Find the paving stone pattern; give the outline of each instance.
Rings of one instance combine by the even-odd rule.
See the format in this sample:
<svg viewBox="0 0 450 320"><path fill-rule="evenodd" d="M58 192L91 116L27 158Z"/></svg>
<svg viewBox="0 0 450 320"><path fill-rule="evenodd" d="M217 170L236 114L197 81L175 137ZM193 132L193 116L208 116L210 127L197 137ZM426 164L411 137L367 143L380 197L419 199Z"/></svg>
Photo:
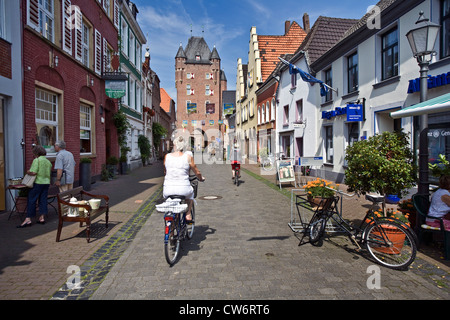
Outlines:
<svg viewBox="0 0 450 320"><path fill-rule="evenodd" d="M409 271L395 271L380 266L381 278L381 289L368 289L367 282L372 273L368 273L368 267L375 265L367 257L355 251L345 237L334 237L324 242L323 247L314 247L309 244L298 246L299 240L288 226L290 214L290 203L286 196L243 171L241 186L233 186L228 165L207 166L202 164L200 168L207 181L199 185L198 197L216 195L222 197L214 200L197 200L195 233L192 239L182 243L182 255L174 267L169 267L164 257L163 244L163 214L154 211L142 227L129 246L96 289L89 299L307 299L449 299L448 274L442 270L440 275L432 265L418 259ZM432 277L425 271L418 271L417 265L430 267Z"/></svg>

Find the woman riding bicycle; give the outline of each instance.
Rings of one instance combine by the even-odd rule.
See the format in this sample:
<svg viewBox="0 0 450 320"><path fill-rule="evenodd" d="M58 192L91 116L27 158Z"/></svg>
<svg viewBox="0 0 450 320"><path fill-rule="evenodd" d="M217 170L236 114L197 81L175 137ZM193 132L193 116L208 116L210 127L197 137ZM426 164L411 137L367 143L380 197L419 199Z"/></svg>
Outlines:
<svg viewBox="0 0 450 320"><path fill-rule="evenodd" d="M163 193L164 199L172 195L177 195L184 196L188 205L188 210L186 214L186 222L191 224L192 220L191 211L192 202L194 198L194 191L189 180L189 173L191 169L200 181L205 181L205 179L195 164L191 153L185 152L186 148L184 137L180 136L174 140L174 147L173 152L166 155L164 159L164 171L165 175Z"/></svg>
<svg viewBox="0 0 450 320"><path fill-rule="evenodd" d="M241 154L239 149L239 145L236 143L235 143L231 152L230 158L231 162L232 172L232 179L236 178L235 177L236 171L240 172ZM240 173L239 176L240 178Z"/></svg>

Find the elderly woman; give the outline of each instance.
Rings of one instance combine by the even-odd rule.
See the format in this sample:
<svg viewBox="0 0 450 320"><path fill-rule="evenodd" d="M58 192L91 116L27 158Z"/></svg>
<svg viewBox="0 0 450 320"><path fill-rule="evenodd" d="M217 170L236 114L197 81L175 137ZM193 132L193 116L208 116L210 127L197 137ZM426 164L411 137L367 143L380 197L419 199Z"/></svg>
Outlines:
<svg viewBox="0 0 450 320"><path fill-rule="evenodd" d="M35 158L27 174L32 175L37 175L33 186L28 194L27 211L27 215L23 223L16 227L21 228L31 226L31 217L36 216L36 203L39 199L39 210L40 216L36 223L42 224L46 223L44 219L48 212L47 205L47 199L50 182L50 176L52 164L45 156L47 151L41 146L37 145L33 147L33 154Z"/></svg>
<svg viewBox="0 0 450 320"><path fill-rule="evenodd" d="M439 189L433 194L431 203L428 214L429 216L439 218L443 218L444 228L450 232L450 176L442 175L439 181ZM426 220L426 224L430 226L440 228L440 224L439 220L428 218Z"/></svg>
<svg viewBox="0 0 450 320"><path fill-rule="evenodd" d="M163 191L163 195L165 198L171 195L178 195L185 196L188 206L188 210L186 216L186 222L188 223L192 222L191 210L192 202L194 198L194 192L189 180L189 174L191 169L200 181L204 181L204 178L195 164L191 152L185 152L186 148L184 137L180 136L174 140L174 147L173 152L166 155L164 159L165 177Z"/></svg>

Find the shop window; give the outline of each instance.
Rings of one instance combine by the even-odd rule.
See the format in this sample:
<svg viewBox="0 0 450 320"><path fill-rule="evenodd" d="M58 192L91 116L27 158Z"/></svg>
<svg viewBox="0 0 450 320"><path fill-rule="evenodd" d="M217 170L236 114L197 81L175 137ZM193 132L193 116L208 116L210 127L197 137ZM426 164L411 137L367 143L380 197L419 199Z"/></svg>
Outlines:
<svg viewBox="0 0 450 320"><path fill-rule="evenodd" d="M442 0L441 5L441 57L443 58L449 56L450 56L450 0Z"/></svg>
<svg viewBox="0 0 450 320"><path fill-rule="evenodd" d="M324 71L325 75L324 73L325 79L324 81L328 86L333 87L332 82L332 69L330 68ZM332 94L332 90L328 90L328 91L325 97L325 102L332 101L333 97Z"/></svg>
<svg viewBox="0 0 450 320"><path fill-rule="evenodd" d="M82 104L80 106L80 153L92 153L92 107Z"/></svg>
<svg viewBox="0 0 450 320"><path fill-rule="evenodd" d="M397 27L385 33L382 37L382 81L398 75L399 69L398 70L399 64L399 53L398 36L398 32Z"/></svg>
<svg viewBox="0 0 450 320"><path fill-rule="evenodd" d="M358 90L358 55L359 54L355 53L347 57L347 69L348 89L348 93L350 93Z"/></svg>
<svg viewBox="0 0 450 320"><path fill-rule="evenodd" d="M35 114L36 130L37 144L42 146L46 149L47 153L55 153L54 146L58 136L58 95L49 91L43 90L39 88L36 88L35 93Z"/></svg>
<svg viewBox="0 0 450 320"><path fill-rule="evenodd" d="M333 148L333 127L331 126L326 126L324 127L325 133L325 152L326 158L325 156L326 163L332 164L333 162L334 151Z"/></svg>
<svg viewBox="0 0 450 320"><path fill-rule="evenodd" d="M283 112L284 110L283 119L283 126L288 126L289 124L289 107L287 104L285 107L284 105Z"/></svg>

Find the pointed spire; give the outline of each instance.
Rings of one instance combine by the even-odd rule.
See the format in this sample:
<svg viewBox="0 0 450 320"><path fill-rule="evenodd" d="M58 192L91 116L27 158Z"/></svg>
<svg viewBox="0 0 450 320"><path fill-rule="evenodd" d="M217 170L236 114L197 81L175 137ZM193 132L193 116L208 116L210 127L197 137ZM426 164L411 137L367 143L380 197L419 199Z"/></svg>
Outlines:
<svg viewBox="0 0 450 320"><path fill-rule="evenodd" d="M212 49L210 60L215 59L219 59L220 61L220 57L218 53L215 45L214 44L213 51Z"/></svg>
<svg viewBox="0 0 450 320"><path fill-rule="evenodd" d="M175 58L187 58L187 57L184 50L183 49L182 44L180 41L180 45L177 53Z"/></svg>

